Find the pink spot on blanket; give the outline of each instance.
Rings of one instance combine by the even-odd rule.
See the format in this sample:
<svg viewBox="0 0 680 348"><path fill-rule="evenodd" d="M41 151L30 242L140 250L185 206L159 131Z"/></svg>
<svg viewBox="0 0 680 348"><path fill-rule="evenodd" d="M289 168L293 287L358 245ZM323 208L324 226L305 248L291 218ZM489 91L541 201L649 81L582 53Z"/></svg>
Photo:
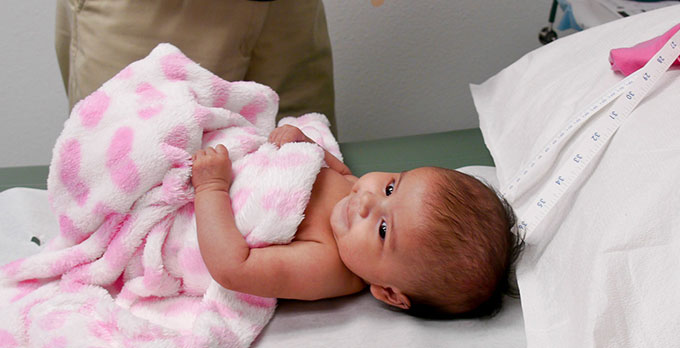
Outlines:
<svg viewBox="0 0 680 348"><path fill-rule="evenodd" d="M187 313L194 314L198 314L200 310L201 305L200 298L188 297L177 297L171 301L173 302L163 309L163 313L166 315L170 315L174 316Z"/></svg>
<svg viewBox="0 0 680 348"><path fill-rule="evenodd" d="M68 346L68 340L63 336L59 336L54 338L43 346L45 348L64 348Z"/></svg>
<svg viewBox="0 0 680 348"><path fill-rule="evenodd" d="M136 246L127 245L126 240L131 231L135 221L130 215L127 215L125 220L113 239L110 242L103 257L109 266L114 270L119 271L123 270L127 262L136 250Z"/></svg>
<svg viewBox="0 0 680 348"><path fill-rule="evenodd" d="M101 300L95 297L92 297L88 299L77 309L77 312L81 314L88 315L92 314L95 310L100 301Z"/></svg>
<svg viewBox="0 0 680 348"><path fill-rule="evenodd" d="M323 134L317 130L317 128L310 126L306 126L301 128L301 129L305 135L312 139L320 145L320 146L325 148L326 146L324 139Z"/></svg>
<svg viewBox="0 0 680 348"><path fill-rule="evenodd" d="M197 123L203 128L210 122L212 121L213 117L213 116L212 112L208 108L198 105L197 105L194 111L194 112L193 116Z"/></svg>
<svg viewBox="0 0 680 348"><path fill-rule="evenodd" d="M259 94L255 99L246 105L240 110L239 114L241 114L245 119L254 124L257 118L257 115L266 110L268 105L268 101L264 95Z"/></svg>
<svg viewBox="0 0 680 348"><path fill-rule="evenodd" d="M178 209L178 213L180 216L187 217L192 217L194 213L194 206L193 202L189 203L188 203Z"/></svg>
<svg viewBox="0 0 680 348"><path fill-rule="evenodd" d="M210 328L211 336L216 339L218 343L217 346L232 346L235 342L239 342L240 338L232 331L226 326L214 326Z"/></svg>
<svg viewBox="0 0 680 348"><path fill-rule="evenodd" d="M274 189L262 197L262 207L267 210L276 210L277 214L282 217L295 214L297 209L304 206L304 200L307 194L305 191L298 191L290 192L279 189Z"/></svg>
<svg viewBox="0 0 680 348"><path fill-rule="evenodd" d="M198 340L195 336L192 336L192 333L189 331L185 332L184 332L180 335L175 336L170 338L171 342L177 347L199 347Z"/></svg>
<svg viewBox="0 0 680 348"><path fill-rule="evenodd" d="M88 234L81 231L76 227L71 219L67 216L63 214L59 216L59 220L60 232L63 237L75 244L82 242L86 237L87 239Z"/></svg>
<svg viewBox="0 0 680 348"><path fill-rule="evenodd" d="M107 286L106 287L110 294L115 297L115 295L120 293L125 285L125 276L122 272L121 275L111 284ZM137 249L141 251L141 248Z"/></svg>
<svg viewBox="0 0 680 348"><path fill-rule="evenodd" d="M172 80L186 80L187 76L186 65L192 61L180 53L172 53L160 59L161 67L167 79Z"/></svg>
<svg viewBox="0 0 680 348"><path fill-rule="evenodd" d="M237 141L238 141L243 153L248 153L252 152L258 148L260 144L260 142L255 138L251 136L244 136L240 135L242 136L236 136Z"/></svg>
<svg viewBox="0 0 680 348"><path fill-rule="evenodd" d="M137 344L133 344L136 343L149 342L166 338L166 335L159 329L151 327L153 328L148 328L142 331L135 332L133 337L125 341L132 347L136 346L140 346Z"/></svg>
<svg viewBox="0 0 680 348"><path fill-rule="evenodd" d="M306 155L301 153L286 153L288 154L283 154L279 156L275 157L272 164L280 168L289 168L296 167L309 162L310 158Z"/></svg>
<svg viewBox="0 0 680 348"><path fill-rule="evenodd" d="M55 275L64 273L65 272L87 261L87 255L82 251L78 249L70 249L69 251L57 259L53 261L50 265L50 273Z"/></svg>
<svg viewBox="0 0 680 348"><path fill-rule="evenodd" d="M17 283L17 288L20 292L14 296L10 301L12 303L17 301L39 288L42 283L36 279L32 279L21 281Z"/></svg>
<svg viewBox="0 0 680 348"><path fill-rule="evenodd" d="M219 313L221 317L226 318L238 318L239 314L232 309L227 305L214 300L209 300L204 303L206 304L204 310L208 310Z"/></svg>
<svg viewBox="0 0 680 348"><path fill-rule="evenodd" d="M105 217L102 224L93 234L92 240L95 244L91 246L98 250L106 248L111 239L119 228L118 224L129 215L117 214L110 208L100 201L93 211L94 214Z"/></svg>
<svg viewBox="0 0 680 348"><path fill-rule="evenodd" d="M262 167L266 167L269 166L271 161L268 155L261 152L257 152L253 154L247 159L248 164Z"/></svg>
<svg viewBox="0 0 680 348"><path fill-rule="evenodd" d="M116 300L123 300L124 303L132 303L136 302L139 296L128 288L124 287L119 293L116 298L118 299Z"/></svg>
<svg viewBox="0 0 680 348"><path fill-rule="evenodd" d="M104 91L97 90L85 98L78 106L78 114L81 120L81 124L86 128L94 128L99 122L108 108L110 103L110 98Z"/></svg>
<svg viewBox="0 0 680 348"><path fill-rule="evenodd" d="M242 293L237 293L236 297L252 306L262 308L270 308L276 305L276 298L271 298L261 297L253 295Z"/></svg>
<svg viewBox="0 0 680 348"><path fill-rule="evenodd" d="M248 199L252 192L252 190L248 188L243 188L234 193L234 194L231 200L232 200L232 210L234 215L236 215L240 210Z"/></svg>
<svg viewBox="0 0 680 348"><path fill-rule="evenodd" d="M160 146L166 160L171 164L172 168L177 168L186 167L190 166L191 162L191 156L186 150L170 145L166 143L162 143Z"/></svg>
<svg viewBox="0 0 680 348"><path fill-rule="evenodd" d="M230 92L230 83L216 76L213 76L212 81L212 88L214 96L213 107L225 107L226 104L229 98Z"/></svg>
<svg viewBox="0 0 680 348"><path fill-rule="evenodd" d="M133 161L129 156L132 150L132 147L134 135L133 130L129 127L121 127L116 131L107 151L107 160L106 165L110 172L112 180L117 187L126 193L131 193L138 187L140 180L137 167Z"/></svg>
<svg viewBox="0 0 680 348"><path fill-rule="evenodd" d="M178 125L171 130L166 136L164 142L172 146L177 147L182 149L186 149L189 139L189 135L187 129L182 125Z"/></svg>
<svg viewBox="0 0 680 348"><path fill-rule="evenodd" d="M81 161L80 144L77 140L72 139L65 142L61 149L57 167L59 172L59 177L66 189L71 195L79 206L81 206L86 202L89 195L89 189L88 187L79 175Z"/></svg>
<svg viewBox="0 0 680 348"><path fill-rule="evenodd" d="M124 267L131 253L129 249L124 245L123 236L119 234L112 240L106 252L103 257L112 268L116 269L120 269Z"/></svg>
<svg viewBox="0 0 680 348"><path fill-rule="evenodd" d="M132 66L128 66L126 67L114 76L114 78L124 80L130 79L134 74L133 69L130 67Z"/></svg>
<svg viewBox="0 0 680 348"><path fill-rule="evenodd" d="M15 276L21 269L25 259L20 259L13 261L5 265L1 268L4 273L6 276L11 278Z"/></svg>
<svg viewBox="0 0 680 348"><path fill-rule="evenodd" d="M248 164L257 166L264 167L274 166L280 168L289 168L296 167L309 162L311 159L307 155L300 153L285 153L277 156L269 157L271 155L260 152L251 155L248 160Z"/></svg>
<svg viewBox="0 0 680 348"><path fill-rule="evenodd" d="M259 135L257 129L258 128L252 127L243 127L243 129L242 130L248 134L253 135Z"/></svg>
<svg viewBox="0 0 680 348"><path fill-rule="evenodd" d="M0 347L4 348L19 347L19 345L14 336L7 331L2 329L0 329Z"/></svg>
<svg viewBox="0 0 680 348"><path fill-rule="evenodd" d="M111 342L113 341L113 336L114 338L119 330L116 322L114 317L110 317L109 320L98 320L89 324L88 329L92 335L101 339Z"/></svg>
<svg viewBox="0 0 680 348"><path fill-rule="evenodd" d="M62 327L70 311L64 310L55 310L50 312L45 315L41 316L39 324L40 328L47 331L58 329Z"/></svg>
<svg viewBox="0 0 680 348"><path fill-rule="evenodd" d="M147 81L139 85L135 91L138 97L137 102L139 107L138 114L141 119L148 119L159 113L163 108L163 100L166 96Z"/></svg>
<svg viewBox="0 0 680 348"><path fill-rule="evenodd" d="M148 106L143 108L138 111L139 116L144 119L148 119L154 116L160 112L161 112L163 108L162 104L153 104L155 105Z"/></svg>
<svg viewBox="0 0 680 348"><path fill-rule="evenodd" d="M76 293L81 291L85 287L85 283L84 283L79 280L71 279L72 278L66 279L62 278L62 279L59 283L59 288L61 292L68 293ZM77 274L76 278L80 279L84 279L89 276L89 268L90 264L85 264L87 265L82 265L68 272L69 276Z"/></svg>
<svg viewBox="0 0 680 348"><path fill-rule="evenodd" d="M207 144L212 142L215 140L223 138L224 134L225 133L220 130L216 130L214 131L210 131L203 134L203 136L202 140L203 144Z"/></svg>
<svg viewBox="0 0 680 348"><path fill-rule="evenodd" d="M189 190L189 182L182 178L178 176L167 176L163 179L162 186L162 191L161 200L168 204L174 205L183 202L185 202L190 199Z"/></svg>
<svg viewBox="0 0 680 348"><path fill-rule="evenodd" d="M232 164L232 169L234 177L235 178L242 172L245 167L244 161L240 161L235 164Z"/></svg>
<svg viewBox="0 0 680 348"><path fill-rule="evenodd" d="M115 213L115 211L109 207L103 202L98 202L93 210L93 213L99 216L107 217L109 215Z"/></svg>
<svg viewBox="0 0 680 348"><path fill-rule="evenodd" d="M32 323L32 320L30 315L29 315L31 311L35 306L45 302L48 299L43 298L39 298L33 300L21 308L21 312L20 316L23 320L23 327L26 328L30 328Z"/></svg>
<svg viewBox="0 0 680 348"><path fill-rule="evenodd" d="M178 255L181 267L187 271L184 273L204 274L208 271L202 258L200 252L197 248L189 247L185 247L180 251Z"/></svg>

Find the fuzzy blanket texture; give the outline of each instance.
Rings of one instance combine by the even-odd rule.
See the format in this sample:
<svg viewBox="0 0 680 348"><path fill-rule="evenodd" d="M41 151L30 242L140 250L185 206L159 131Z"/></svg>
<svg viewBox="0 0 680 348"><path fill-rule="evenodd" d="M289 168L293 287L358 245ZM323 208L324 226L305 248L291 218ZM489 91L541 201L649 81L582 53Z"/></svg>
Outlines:
<svg viewBox="0 0 680 348"><path fill-rule="evenodd" d="M160 44L146 58L133 63L75 106L55 145L48 180L48 197L61 231L39 254L4 265L0 271L0 347L248 347L274 314L276 299L258 297L226 290L212 280L203 262L198 247L193 209L193 188L190 181L192 155L198 148L223 144L229 149L235 177L230 192L237 225L251 248L291 242L301 219L318 171L323 165L323 148L311 143L290 143L278 148L266 142L268 134L274 129L279 97L270 88L253 82L226 82L198 65L170 44ZM293 124L336 156L342 158L326 118L318 113L284 119L279 124Z"/></svg>

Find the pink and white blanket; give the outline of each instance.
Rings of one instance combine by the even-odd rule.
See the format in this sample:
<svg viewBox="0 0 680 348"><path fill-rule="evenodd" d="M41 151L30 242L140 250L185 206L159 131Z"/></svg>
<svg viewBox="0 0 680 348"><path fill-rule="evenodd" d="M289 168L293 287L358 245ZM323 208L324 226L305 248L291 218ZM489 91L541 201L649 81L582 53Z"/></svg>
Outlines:
<svg viewBox="0 0 680 348"><path fill-rule="evenodd" d="M193 189L190 184L191 156L197 149L222 143L228 148L233 161L234 181L230 192L237 225L251 247L290 242L300 222L316 176L323 163L323 150L314 144L293 143L277 148L265 141L274 128L279 98L270 88L251 82L226 82L191 61L172 45L160 44L147 57L128 66L99 89L75 106L55 146L48 181L48 192L51 206L59 222L60 234L39 254L4 265L0 272L0 347L103 347L114 346L147 347L248 347L274 314L276 299L258 297L226 290L212 280L199 253L193 211ZM285 118L281 122L295 125L340 159L339 148L323 115L310 114L295 118Z"/></svg>

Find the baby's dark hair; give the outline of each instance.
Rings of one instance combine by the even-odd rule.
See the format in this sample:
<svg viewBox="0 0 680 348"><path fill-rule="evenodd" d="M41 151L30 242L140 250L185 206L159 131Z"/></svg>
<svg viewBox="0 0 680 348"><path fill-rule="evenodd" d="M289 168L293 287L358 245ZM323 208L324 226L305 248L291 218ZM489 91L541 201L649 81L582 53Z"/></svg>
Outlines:
<svg viewBox="0 0 680 348"><path fill-rule="evenodd" d="M426 210L430 212L426 218L421 243L423 257L414 268L414 288L404 292L410 297L411 306L407 313L420 317L433 318L453 318L492 317L500 311L504 294L517 298L519 294L514 281L514 266L524 246L524 239L511 231L515 225L515 215L510 205L491 188L472 176L453 170L434 167L434 180L424 202Z"/></svg>

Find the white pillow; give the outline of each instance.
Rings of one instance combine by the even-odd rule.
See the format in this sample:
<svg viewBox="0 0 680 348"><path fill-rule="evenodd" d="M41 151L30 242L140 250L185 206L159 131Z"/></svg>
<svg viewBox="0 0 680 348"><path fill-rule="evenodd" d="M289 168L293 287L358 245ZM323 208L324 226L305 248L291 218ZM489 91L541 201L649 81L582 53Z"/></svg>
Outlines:
<svg viewBox="0 0 680 348"><path fill-rule="evenodd" d="M528 246L517 268L528 344L535 347L646 346L676 346L680 340L680 190L680 71L672 68L660 81L655 91L644 100L621 127L601 154L562 198L534 233L527 237ZM575 114L623 78L612 72L608 60L610 49L629 46L659 36L680 22L680 6L674 6L616 21L565 37L528 54L481 85L470 85L485 142L494 160L501 189L506 188L511 180ZM523 187L512 205L520 212L530 203L520 194L532 192L536 187Z"/></svg>

